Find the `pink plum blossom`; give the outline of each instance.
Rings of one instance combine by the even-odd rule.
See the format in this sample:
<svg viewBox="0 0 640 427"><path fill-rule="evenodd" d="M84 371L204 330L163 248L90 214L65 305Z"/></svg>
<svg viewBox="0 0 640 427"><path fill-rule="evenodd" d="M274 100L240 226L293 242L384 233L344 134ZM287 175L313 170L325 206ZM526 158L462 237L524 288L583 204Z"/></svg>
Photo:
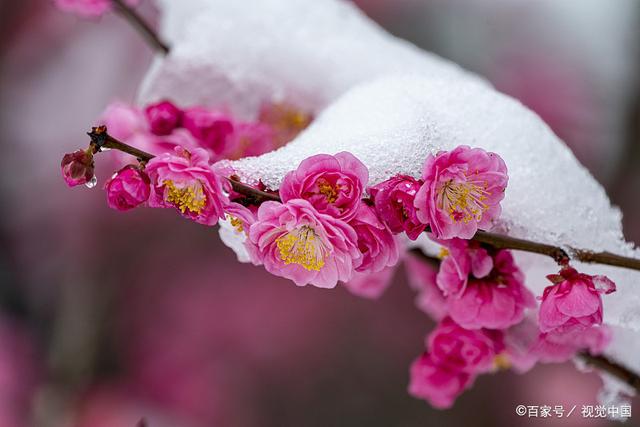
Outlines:
<svg viewBox="0 0 640 427"><path fill-rule="evenodd" d="M347 221L351 220L356 214L359 207L364 189L368 181L368 168L349 152L341 152L334 156L325 154L314 155L302 161L296 170L290 172L284 177L280 190L280 196L284 202L294 199L300 198L308 200L318 212L329 215Z"/></svg>
<svg viewBox="0 0 640 427"><path fill-rule="evenodd" d="M222 112L212 111L202 107L193 107L184 111L183 120L183 126L199 141L201 146L209 150L215 160L221 157L224 152L228 149L228 145L234 130L234 125L231 118Z"/></svg>
<svg viewBox="0 0 640 427"><path fill-rule="evenodd" d="M148 200L150 193L150 180L146 173L136 166L132 165L128 165L115 173L105 184L105 189L107 193L107 197L108 205L113 209L121 211L129 210L138 206Z"/></svg>
<svg viewBox="0 0 640 427"><path fill-rule="evenodd" d="M176 128L180 126L181 124L183 112L171 102L166 100L157 103L148 105L145 109L145 115L148 122L150 131L154 134L159 136L168 135Z"/></svg>
<svg viewBox="0 0 640 427"><path fill-rule="evenodd" d="M353 294L357 296L369 299L377 299L382 295L391 284L396 268L394 267L387 267L378 272L363 272L355 271L351 280L345 283L345 287Z"/></svg>
<svg viewBox="0 0 640 427"><path fill-rule="evenodd" d="M493 268L493 259L489 255L486 249L482 248L478 243L461 239L455 238L447 241L437 241L445 247L443 252L447 254L442 260L436 280L438 285L443 292L447 295L459 296L466 288L470 273L474 278L481 279L487 276Z"/></svg>
<svg viewBox="0 0 640 427"><path fill-rule="evenodd" d="M273 129L274 137L274 149L282 146L293 139L312 122L313 116L294 105L286 102L273 103L269 102L261 105L258 118L258 122L268 126Z"/></svg>
<svg viewBox="0 0 640 427"><path fill-rule="evenodd" d="M414 202L415 197L422 184L421 182L409 176L403 175L397 175L389 179L369 188L369 192L374 202L376 211L381 219L390 229L395 234L405 232L409 239L414 240L425 230L426 226L417 217Z"/></svg>
<svg viewBox="0 0 640 427"><path fill-rule="evenodd" d="M107 106L101 116L101 121L108 129L110 135L118 139L125 141L129 140L135 134L146 131L146 126L144 114L137 108L122 102L113 102Z"/></svg>
<svg viewBox="0 0 640 427"><path fill-rule="evenodd" d="M231 141L228 145L225 154L225 158L233 160L238 159L242 157L257 156L273 150L276 146L274 141L275 135L274 130L269 126L261 123L243 122L236 125L232 136Z"/></svg>
<svg viewBox="0 0 640 427"><path fill-rule="evenodd" d="M242 232L248 235L251 225L255 222L257 218L256 214L257 210L255 211L238 203L230 202L223 208L227 219L230 219L236 229L240 232Z"/></svg>
<svg viewBox="0 0 640 427"><path fill-rule="evenodd" d="M358 247L363 254L362 263L355 269L360 272L378 272L387 267L395 266L398 263L399 253L395 238L388 229L377 217L374 210L362 201L361 205L357 212L356 217L349 223L353 228L357 235L357 241Z"/></svg>
<svg viewBox="0 0 640 427"><path fill-rule="evenodd" d="M417 194L414 203L418 218L422 223L430 225L431 230L436 238L449 239L456 237L470 239L478 229L489 229L494 219L498 218L501 212L500 202L503 198L508 179L506 164L496 153L487 152L479 148L471 148L467 146L460 146L449 152L441 151L436 156L428 155L423 171L423 184Z"/></svg>
<svg viewBox="0 0 640 427"><path fill-rule="evenodd" d="M523 319L525 308L535 307L535 298L524 285L524 276L515 263L509 250L499 250L493 257L494 268L489 275L482 279L470 278L464 291L458 296L447 296L447 304L450 316L463 327L469 329L487 328L492 329L503 329L516 324Z"/></svg>
<svg viewBox="0 0 640 427"><path fill-rule="evenodd" d="M85 17L97 17L112 9L113 4L112 0L54 0L54 4L62 11L73 13ZM139 0L125 0L125 3L130 6L136 6L139 2Z"/></svg>
<svg viewBox="0 0 640 427"><path fill-rule="evenodd" d="M183 216L205 225L214 225L219 219L224 217L224 206L229 202L223 179L211 169L207 152L203 149L196 149L190 152L181 147L176 147L174 153L164 153L150 160L146 167L146 171L150 177L152 189L149 201L149 207L173 207L179 210Z"/></svg>
<svg viewBox="0 0 640 427"><path fill-rule="evenodd" d="M438 270L436 266L429 263L423 259L412 255L409 255L404 258L404 262L407 273L407 277L410 285L418 294L416 298L416 304L418 308L435 320L438 321L445 317L448 312L446 301L443 293L436 283L436 278Z"/></svg>
<svg viewBox="0 0 640 427"><path fill-rule="evenodd" d="M225 220L219 220L220 229L219 230L220 237L223 243L234 251L240 262L249 262L253 259L258 258L254 252L256 248L250 242L248 238L250 227L256 220L256 214L250 209L238 203L232 202L224 207L225 215Z"/></svg>
<svg viewBox="0 0 640 427"><path fill-rule="evenodd" d="M453 404L455 400L466 388L470 387L474 379L473 375L463 371L448 368L435 362L429 353L425 353L412 363L410 370L410 382L408 391L414 397L426 400L433 406L440 409L450 408Z"/></svg>
<svg viewBox="0 0 640 427"><path fill-rule="evenodd" d="M86 150L78 150L72 153L65 154L61 162L61 168L63 177L66 183L69 187L73 187L79 185L88 183L94 176L94 165L92 149Z"/></svg>
<svg viewBox="0 0 640 427"><path fill-rule="evenodd" d="M543 294L539 312L539 326L542 333L556 330L579 329L584 329L594 325L602 324L602 293L607 294L615 291L615 284L605 276L592 276L580 273L570 267L564 267L558 275L551 275L547 277L555 284L546 288Z"/></svg>
<svg viewBox="0 0 640 427"><path fill-rule="evenodd" d="M262 203L258 210L257 219L251 226L249 234L250 240L255 247L255 256L254 263L264 264L266 270L275 275L291 279L299 286L312 284L318 287L329 288L335 287L338 281L348 282L352 278L354 269L361 263L362 255L357 246L357 234L347 223L327 215L318 212L309 201L302 199L292 199L283 204L270 201Z"/></svg>
<svg viewBox="0 0 640 427"><path fill-rule="evenodd" d="M428 347L432 360L439 365L445 366L454 371L462 371L474 374L492 370L495 356L503 350L502 335L501 331L482 330L484 329L469 330L461 327L450 318L446 316L428 336Z"/></svg>

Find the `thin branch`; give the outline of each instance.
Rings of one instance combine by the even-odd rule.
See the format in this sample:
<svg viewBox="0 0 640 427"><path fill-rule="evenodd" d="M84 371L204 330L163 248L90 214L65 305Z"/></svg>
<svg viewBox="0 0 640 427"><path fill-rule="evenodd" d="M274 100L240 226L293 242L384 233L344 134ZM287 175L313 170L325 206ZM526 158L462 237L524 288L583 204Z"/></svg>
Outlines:
<svg viewBox="0 0 640 427"><path fill-rule="evenodd" d="M623 382L633 388L638 393L640 393L640 375L632 371L624 366L601 355L596 356L586 352L582 352L575 356L589 365L607 373Z"/></svg>
<svg viewBox="0 0 640 427"><path fill-rule="evenodd" d="M267 201L273 201L282 202L278 195L262 191L249 186L233 178L227 178L231 185L234 191L243 195L249 198L257 204Z"/></svg>
<svg viewBox="0 0 640 427"><path fill-rule="evenodd" d="M117 150L132 155L142 162L147 162L156 156L151 154L120 141L108 134L106 126L93 127L91 131L87 133L91 138L92 143L98 152L104 148ZM252 187L241 182L236 179L226 178L230 183L234 191L246 197L256 204L260 204L266 201L281 201L278 195L259 190Z"/></svg>
<svg viewBox="0 0 640 427"><path fill-rule="evenodd" d="M546 255L552 258L558 263L563 265L568 263L571 259L586 263L592 263L609 265L629 269L640 270L640 259L631 258L607 252L597 252L581 249L569 248L569 253L561 248L556 246L534 242L509 236L481 231L479 231L474 235L473 240L487 244L498 249L512 249L536 253Z"/></svg>
<svg viewBox="0 0 640 427"><path fill-rule="evenodd" d="M559 247L484 231L477 231L472 240L485 244L497 249L511 249L547 255L555 260L558 264L565 265L572 259L586 263L602 264L636 270L640 270L640 260L606 252L595 252L587 250L570 248L570 253ZM110 148L119 150L132 155L145 163L154 156L120 141L107 134L106 126L92 127L92 131L88 133L93 143L99 148ZM231 184L234 191L247 197L252 203L259 204L265 201L281 201L278 195L258 190L241 182L234 178L227 178ZM430 227L425 230L430 233Z"/></svg>
<svg viewBox="0 0 640 427"><path fill-rule="evenodd" d="M171 49L163 42L152 28L136 11L122 0L112 0L113 3L116 9L125 19L130 25L136 29L150 46L161 53L167 55Z"/></svg>

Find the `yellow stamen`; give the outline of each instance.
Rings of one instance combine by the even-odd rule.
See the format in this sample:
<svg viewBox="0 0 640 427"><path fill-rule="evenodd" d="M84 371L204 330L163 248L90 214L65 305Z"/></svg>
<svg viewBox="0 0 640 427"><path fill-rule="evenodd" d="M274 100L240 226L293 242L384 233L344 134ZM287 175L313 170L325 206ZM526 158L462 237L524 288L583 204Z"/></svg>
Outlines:
<svg viewBox="0 0 640 427"><path fill-rule="evenodd" d="M512 365L510 360L509 359L508 355L504 354L505 353L500 353L494 357L494 365L495 369L501 370L505 370L510 369Z"/></svg>
<svg viewBox="0 0 640 427"><path fill-rule="evenodd" d="M445 247L441 247L438 255L436 256L441 260L442 260L447 257L450 253L448 249Z"/></svg>
<svg viewBox="0 0 640 427"><path fill-rule="evenodd" d="M243 232L244 228L243 229L243 224L241 220L235 216L227 215L228 220L229 218L230 223L235 229L238 232Z"/></svg>
<svg viewBox="0 0 640 427"><path fill-rule="evenodd" d="M326 251L322 243L312 228L308 226L303 226L281 236L276 239L276 243L279 250L280 257L285 264L297 264L310 271L319 271L325 265Z"/></svg>
<svg viewBox="0 0 640 427"><path fill-rule="evenodd" d="M166 202L173 204L175 206L184 214L187 210L191 213L199 215L206 205L207 198L204 192L201 184L197 181L192 185L181 187L177 187L172 180L165 180L163 183L166 189L165 198Z"/></svg>
<svg viewBox="0 0 640 427"><path fill-rule="evenodd" d="M449 180L442 185L439 194L438 207L448 212L451 219L457 222L462 221L465 223L475 219L477 221L481 220L483 213L488 209L488 205L484 203L489 193L486 191L487 187L487 183L480 183L472 181L456 182Z"/></svg>
<svg viewBox="0 0 640 427"><path fill-rule="evenodd" d="M333 186L327 181L323 179L321 179L317 182L320 194L324 195L329 203L334 203L338 197L337 189Z"/></svg>

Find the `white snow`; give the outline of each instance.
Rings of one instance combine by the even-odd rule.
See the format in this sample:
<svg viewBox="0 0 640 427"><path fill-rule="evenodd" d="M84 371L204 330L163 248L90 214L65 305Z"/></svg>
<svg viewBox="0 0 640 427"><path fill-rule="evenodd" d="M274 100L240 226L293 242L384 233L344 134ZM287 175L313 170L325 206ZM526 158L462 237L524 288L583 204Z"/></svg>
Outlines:
<svg viewBox="0 0 640 427"><path fill-rule="evenodd" d="M143 84L139 99L144 102L156 100L168 96L183 104L226 105L236 114L252 118L261 102L288 99L307 111L317 112L354 85L380 75L412 69L433 77L463 75L479 80L454 64L443 60L387 33L370 20L349 2L337 0L263 0L252 2L220 0L157 0L163 13L162 34L172 48L168 57L158 59Z"/></svg>
<svg viewBox="0 0 640 427"><path fill-rule="evenodd" d="M453 64L388 35L353 6L339 0L263 0L259 2L232 2L225 0L157 0L164 12L163 33L173 49L167 58L157 60L142 86L141 101L170 97L183 104L225 105L236 114L252 117L262 101L286 99L309 111L321 112L316 121L291 144L275 152L230 163L248 183L261 179L272 188L277 188L284 174L309 155L347 150L359 157L370 169L372 185L400 171L418 177L426 154L464 144L485 148L501 155L509 167L510 181L497 230L516 236L553 244L608 251L640 258L640 252L623 240L620 211L611 205L602 187L540 119L520 103L494 90L484 81ZM617 283L619 291L605 298L605 321L626 334L624 342L617 338L611 348L611 354L635 354L640 342L640 272L602 266L575 264L581 271L607 275ZM527 284L539 295L547 283L544 276L557 268L549 258L528 254L517 255L527 277ZM640 358L625 360L631 368L640 369Z"/></svg>

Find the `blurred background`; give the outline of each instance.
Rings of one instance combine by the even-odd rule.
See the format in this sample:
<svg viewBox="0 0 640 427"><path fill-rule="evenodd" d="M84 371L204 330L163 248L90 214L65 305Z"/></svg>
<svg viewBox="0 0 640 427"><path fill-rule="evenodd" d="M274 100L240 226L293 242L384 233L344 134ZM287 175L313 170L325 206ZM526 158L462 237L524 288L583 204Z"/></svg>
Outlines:
<svg viewBox="0 0 640 427"><path fill-rule="evenodd" d="M123 214L108 209L101 188L68 190L60 177L59 162L64 153L88 144L84 134L110 101L134 102L136 89L153 56L124 20L110 14L92 22L61 13L46 0L0 1L0 324L0 427L42 426L115 427L136 425L143 416L150 427L251 426L411 426L616 425L603 419L528 419L515 416L515 405L594 405L601 382L597 375L580 373L571 365L540 365L522 377L509 372L482 376L450 411L439 411L407 395L408 365L423 349L423 337L434 325L416 308L403 271L399 269L389 290L376 302L355 297L341 287L332 291L297 287L258 268L236 262L235 255L220 242L216 231L179 218L172 211L139 209ZM357 5L388 30L486 77L498 88L535 110L571 147L579 159L607 189L612 201L623 210L627 240L640 242L640 183L639 82L640 3L633 0L577 0L522 2L502 0L358 0ZM151 0L144 0L140 11L151 21L157 19ZM104 183L109 167L98 168L99 182Z"/></svg>

